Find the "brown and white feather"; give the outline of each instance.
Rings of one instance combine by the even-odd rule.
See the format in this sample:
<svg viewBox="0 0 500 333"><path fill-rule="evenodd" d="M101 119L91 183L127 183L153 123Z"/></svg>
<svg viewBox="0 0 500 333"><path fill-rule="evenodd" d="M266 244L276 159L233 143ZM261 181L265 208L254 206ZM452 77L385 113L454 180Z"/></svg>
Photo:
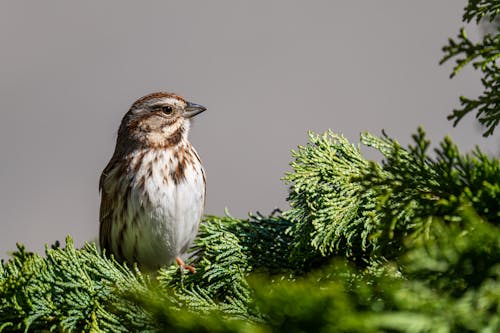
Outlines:
<svg viewBox="0 0 500 333"><path fill-rule="evenodd" d="M101 191L100 224L100 246L120 260L131 263L136 262L142 267L153 270L171 262L177 257L186 252L196 235L202 217L205 200L206 182L204 171L199 156L188 140L189 120L181 115L187 103L181 96L167 93L154 93L136 101L124 117L119 130L116 147L113 156L101 175L99 187ZM174 110L174 116L166 116L160 112L154 112L156 105L170 105Z"/></svg>

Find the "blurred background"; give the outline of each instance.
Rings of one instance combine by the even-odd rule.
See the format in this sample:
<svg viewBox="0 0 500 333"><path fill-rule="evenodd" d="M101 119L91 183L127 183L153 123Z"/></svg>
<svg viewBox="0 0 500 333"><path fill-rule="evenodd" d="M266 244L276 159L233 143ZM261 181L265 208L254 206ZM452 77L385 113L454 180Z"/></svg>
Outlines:
<svg viewBox="0 0 500 333"><path fill-rule="evenodd" d="M471 115L454 129L446 117L458 103L459 94L475 97L481 90L478 74L469 68L452 80L448 80L452 63L439 66L442 45L459 31L464 0L404 1L398 0L364 1L197 1L17 1L0 2L0 227L0 257L6 258L17 242L25 243L31 250L42 251L44 245L72 234L77 245L98 238L98 178L113 152L117 129L123 115L134 100L147 93L164 90L179 93L191 101L205 105L209 110L197 118L191 132L191 140L204 161L208 183L206 213L222 215L226 206L232 216L243 217L252 210L267 213L276 207L287 209L287 187L280 179L289 168L290 150L306 143L308 130L322 132L330 128L357 143L362 130L379 134L382 129L406 146L417 127L422 124L435 144L447 134L466 152L477 144L490 154L499 154L498 134L485 140ZM469 27L469 35L479 34L477 27Z"/></svg>

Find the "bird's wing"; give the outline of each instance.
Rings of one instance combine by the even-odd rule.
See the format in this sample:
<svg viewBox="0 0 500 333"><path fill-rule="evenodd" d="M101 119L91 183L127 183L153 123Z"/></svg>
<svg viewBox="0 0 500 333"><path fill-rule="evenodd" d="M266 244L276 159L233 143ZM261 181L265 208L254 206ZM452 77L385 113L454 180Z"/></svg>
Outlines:
<svg viewBox="0 0 500 333"><path fill-rule="evenodd" d="M113 157L103 171L100 178L99 185L99 190L101 193L101 198L99 218L100 223L99 240L101 249L109 251L111 250L111 237L112 215L112 199L109 193L106 191L105 184L107 178L112 169L115 167L116 161Z"/></svg>

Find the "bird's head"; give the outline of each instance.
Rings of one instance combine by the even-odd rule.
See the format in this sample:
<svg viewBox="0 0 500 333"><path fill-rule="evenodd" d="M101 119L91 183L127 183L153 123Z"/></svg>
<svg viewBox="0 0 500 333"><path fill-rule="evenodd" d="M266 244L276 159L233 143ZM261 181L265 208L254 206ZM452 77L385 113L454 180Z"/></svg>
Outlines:
<svg viewBox="0 0 500 333"><path fill-rule="evenodd" d="M118 136L127 139L130 143L158 147L166 147L174 145L187 138L191 118L207 109L200 105L186 101L183 97L172 93L162 92L158 92L144 96L133 103L131 107L122 120Z"/></svg>

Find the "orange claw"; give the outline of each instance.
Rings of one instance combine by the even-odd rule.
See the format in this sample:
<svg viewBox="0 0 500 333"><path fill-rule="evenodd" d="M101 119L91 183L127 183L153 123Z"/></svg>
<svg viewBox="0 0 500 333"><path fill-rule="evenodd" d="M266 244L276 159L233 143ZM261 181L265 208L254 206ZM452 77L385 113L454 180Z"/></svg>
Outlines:
<svg viewBox="0 0 500 333"><path fill-rule="evenodd" d="M192 274L195 274L196 272L196 268L190 265L186 265L180 257L176 257L176 262L182 270L182 268L189 270Z"/></svg>

